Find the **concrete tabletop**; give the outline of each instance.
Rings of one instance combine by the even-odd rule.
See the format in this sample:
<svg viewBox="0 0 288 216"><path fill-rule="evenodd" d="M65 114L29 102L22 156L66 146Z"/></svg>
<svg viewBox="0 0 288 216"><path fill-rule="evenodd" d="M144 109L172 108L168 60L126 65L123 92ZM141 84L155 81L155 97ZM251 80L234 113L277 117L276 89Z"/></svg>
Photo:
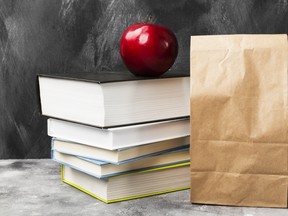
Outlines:
<svg viewBox="0 0 288 216"><path fill-rule="evenodd" d="M237 215L254 216L272 216L270 215L284 216L288 215L288 209L256 208L251 208L231 207L207 205L192 205L189 200L189 190L177 192L117 203L110 204L106 204L72 187L61 182L60 177L60 166L56 163L48 159L41 160L0 160L0 216L10 216L27 215L32 216L41 215L70 215L68 216L77 215L85 216L93 215L110 216L121 215L125 216L160 215L174 216L187 215L206 216L223 215L232 216Z"/></svg>

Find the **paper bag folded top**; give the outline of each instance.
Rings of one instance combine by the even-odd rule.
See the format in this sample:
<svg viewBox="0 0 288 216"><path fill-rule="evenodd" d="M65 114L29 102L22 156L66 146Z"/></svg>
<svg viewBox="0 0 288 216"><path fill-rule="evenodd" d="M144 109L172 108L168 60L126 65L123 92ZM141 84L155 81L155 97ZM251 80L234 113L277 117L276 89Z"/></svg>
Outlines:
<svg viewBox="0 0 288 216"><path fill-rule="evenodd" d="M287 207L288 171L288 87L287 63L288 57L287 35L219 35L215 36L191 36L191 83L190 102L191 144L191 203L199 203L242 206Z"/></svg>

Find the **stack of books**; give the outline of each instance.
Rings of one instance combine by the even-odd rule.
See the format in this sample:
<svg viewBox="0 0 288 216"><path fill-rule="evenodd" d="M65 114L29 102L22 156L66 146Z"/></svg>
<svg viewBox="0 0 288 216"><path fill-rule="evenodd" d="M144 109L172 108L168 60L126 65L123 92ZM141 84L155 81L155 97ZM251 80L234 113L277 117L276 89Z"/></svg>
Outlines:
<svg viewBox="0 0 288 216"><path fill-rule="evenodd" d="M38 75L39 95L42 114L48 117L48 135L52 137L52 159L62 164L62 181L82 191L107 203L115 202L181 190L190 188L189 166L190 162L189 149L190 128L189 115L190 88L189 75L177 74L167 74L157 78L147 77L137 77L128 73L100 72L102 73L57 74L53 75Z"/></svg>

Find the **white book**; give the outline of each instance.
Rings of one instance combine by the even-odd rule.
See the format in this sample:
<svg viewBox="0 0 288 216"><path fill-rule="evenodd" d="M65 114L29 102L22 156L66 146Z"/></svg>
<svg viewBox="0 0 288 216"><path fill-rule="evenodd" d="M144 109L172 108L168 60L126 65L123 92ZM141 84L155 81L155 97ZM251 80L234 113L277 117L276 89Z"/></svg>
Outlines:
<svg viewBox="0 0 288 216"><path fill-rule="evenodd" d="M190 90L190 79L189 75L182 75L178 73L171 74L167 73L160 77L138 77L128 73L115 73L103 72L101 73L56 74L50 75L38 75L40 100L42 114L50 117L100 127L107 127L124 125L165 120L189 116Z"/></svg>
<svg viewBox="0 0 288 216"><path fill-rule="evenodd" d="M52 144L51 148L56 151L67 154L89 158L98 160L107 161L111 163L118 164L124 163L125 161L142 157L148 157L173 150L180 149L184 148L189 146L190 140L190 136L186 136L188 137L184 137L168 140L132 147L113 150L109 150L101 148L73 142L69 141L60 140L58 139L52 138Z"/></svg>
<svg viewBox="0 0 288 216"><path fill-rule="evenodd" d="M190 120L188 119L173 120L142 124L118 127L108 128L103 129L103 128L94 127L75 123L56 119L48 119L48 124L47 128L49 136L70 141L106 149L113 150L121 148L136 146L140 145L183 137L190 136Z"/></svg>

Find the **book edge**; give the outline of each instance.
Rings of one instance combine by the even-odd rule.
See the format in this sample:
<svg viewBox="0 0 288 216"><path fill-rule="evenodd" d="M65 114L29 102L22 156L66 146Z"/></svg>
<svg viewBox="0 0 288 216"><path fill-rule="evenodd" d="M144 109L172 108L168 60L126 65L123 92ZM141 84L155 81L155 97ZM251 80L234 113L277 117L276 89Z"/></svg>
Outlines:
<svg viewBox="0 0 288 216"><path fill-rule="evenodd" d="M118 165L119 165L136 161L140 159L142 159L150 157L158 156L166 154L169 154L182 151L189 151L189 148L190 144L186 144L188 145L185 145L169 149L166 149L162 151L150 153L145 155L140 156L129 159L116 162L112 161L108 161L100 160L98 161L103 161L111 164ZM86 160L93 163L93 160L96 160L97 162L97 159L87 157L83 156L75 155L71 154L70 155L76 156L84 160ZM66 154L70 154L63 152L59 151L58 152Z"/></svg>
<svg viewBox="0 0 288 216"><path fill-rule="evenodd" d="M186 187L178 188L167 190L156 192L145 194L144 194L128 197L116 199L107 200L107 203L112 203L117 202L130 200L134 199L143 198L145 197L157 195L164 194L168 193L173 192L184 190L190 189L191 187L190 186Z"/></svg>
<svg viewBox="0 0 288 216"><path fill-rule="evenodd" d="M83 192L93 197L98 199L103 202L108 203L108 200L106 200L102 198L87 190L71 182L64 179L61 181Z"/></svg>
<svg viewBox="0 0 288 216"><path fill-rule="evenodd" d="M156 171L169 169L174 168L186 166L190 165L190 161L186 162L175 163L177 164L168 165L160 167L156 167L144 170L137 171L128 173L126 173L116 176L112 176L109 178L114 178L130 175L140 174L141 173L152 172Z"/></svg>
<svg viewBox="0 0 288 216"><path fill-rule="evenodd" d="M74 73L68 74L37 74L37 77L42 77L55 79L59 79L77 81L88 82L97 84L102 85L100 84L119 82L127 82L134 81L151 80L164 79L177 78L190 77L190 73L181 73L177 74L177 71L168 73L164 73L163 75L154 77L144 76L135 76L129 72L129 73L112 72L107 71L105 75L105 71L101 74L97 73L86 73L84 74L93 75L97 75L101 76L102 75L104 76L108 74L112 77L111 78L111 80L100 80L77 77L78 74ZM112 78L114 76L119 76L119 75L124 77L122 78Z"/></svg>
<svg viewBox="0 0 288 216"><path fill-rule="evenodd" d="M89 172L85 170L65 162L52 158L52 160L58 163L62 166L66 166L78 171L86 174L95 178L100 179L108 179L120 177L128 175L132 175L144 173L148 172L152 172L156 171L169 169L173 168L182 167L190 165L190 160L184 160L176 162L167 163L163 165L159 165L155 166L142 168L138 169L130 170L103 175L97 175ZM102 167L99 165L98 165L98 166Z"/></svg>
<svg viewBox="0 0 288 216"><path fill-rule="evenodd" d="M190 186L186 187L178 188L167 190L156 192L144 194L127 197L125 197L117 199L113 199L109 200L109 199L106 200L87 190L69 181L64 179L64 173L63 164L61 167L61 178L62 182L63 182L85 193L107 204L112 203L124 201L136 199L151 196L163 194L173 192L190 189L191 188Z"/></svg>
<svg viewBox="0 0 288 216"><path fill-rule="evenodd" d="M190 115L177 117L171 118L161 119L149 121L140 122L125 124L113 125L109 125L105 126L95 125L79 122L67 119L57 117L41 114L43 116L47 118L55 119L58 120L66 122L69 122L81 125L98 128L101 129L109 129L121 127L133 126L145 124L156 123L164 121L175 121L180 120L178 121L184 120L188 120L190 119ZM115 150L114 148L113 150Z"/></svg>
<svg viewBox="0 0 288 216"><path fill-rule="evenodd" d="M36 76L36 86L35 84L36 92L37 102L36 102L38 106L38 114L43 115L41 101L40 87L39 78L40 77L38 73Z"/></svg>

